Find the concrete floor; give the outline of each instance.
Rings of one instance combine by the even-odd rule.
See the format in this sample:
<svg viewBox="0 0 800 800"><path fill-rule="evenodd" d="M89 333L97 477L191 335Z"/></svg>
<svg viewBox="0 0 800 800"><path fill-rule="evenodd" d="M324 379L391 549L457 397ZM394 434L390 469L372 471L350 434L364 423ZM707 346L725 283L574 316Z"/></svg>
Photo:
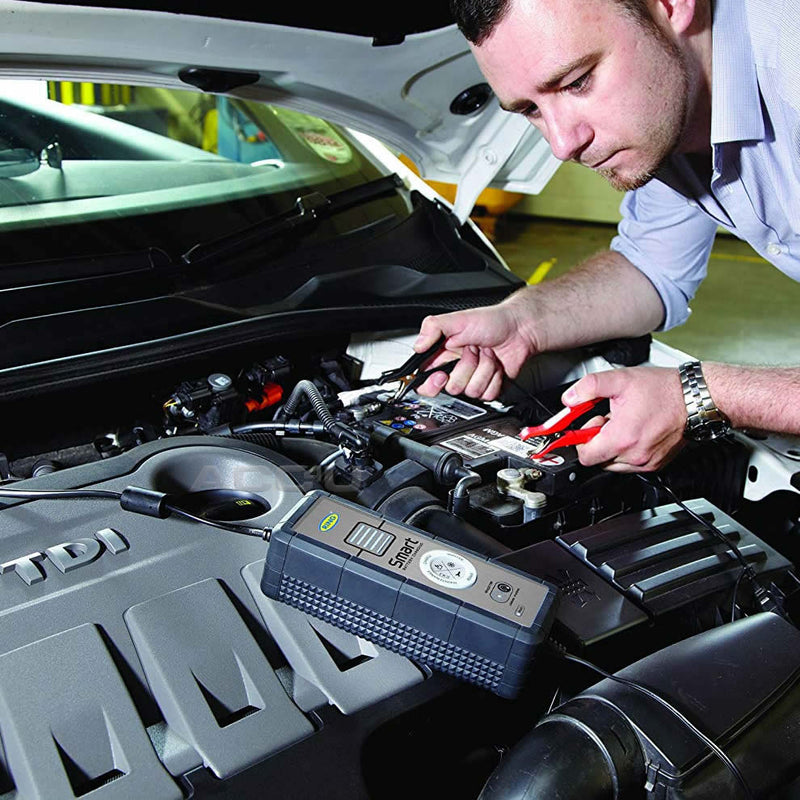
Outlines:
<svg viewBox="0 0 800 800"><path fill-rule="evenodd" d="M743 364L778 365L800 365L800 324L797 317L800 306L800 283L793 281L760 257L746 244L728 235L718 235L710 261L708 274L691 305L693 314L684 326L654 335L663 342L701 359ZM607 246L615 231L614 225L577 223L553 219L508 214L498 220L495 229L495 244L513 271L528 281L548 280L566 271L581 260Z"/></svg>

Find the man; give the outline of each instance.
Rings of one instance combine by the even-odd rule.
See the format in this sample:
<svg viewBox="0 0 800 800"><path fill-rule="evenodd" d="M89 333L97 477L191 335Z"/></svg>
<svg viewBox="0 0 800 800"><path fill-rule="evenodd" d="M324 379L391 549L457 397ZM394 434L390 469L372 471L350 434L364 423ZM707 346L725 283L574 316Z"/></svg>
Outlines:
<svg viewBox="0 0 800 800"><path fill-rule="evenodd" d="M446 333L448 350L434 364L462 355L451 376L436 372L419 391L430 396L441 390L489 400L499 395L503 374L514 378L527 358L538 353L671 327L686 321L689 302L703 278L717 225L724 225L792 278L800 280L800 18L793 3L776 4L760 0L655 0L453 0L454 13L481 69L505 109L522 114L544 134L556 156L592 167L626 194L622 206L623 219L609 249L555 280L523 289L496 306L426 318L414 347L420 352ZM687 418L698 439L727 425L800 433L800 368L750 368L708 362L685 370L639 367L589 375L572 386L561 399L569 406L593 397L610 398L610 414L600 434L579 449L581 461L617 471L656 470L682 447Z"/></svg>

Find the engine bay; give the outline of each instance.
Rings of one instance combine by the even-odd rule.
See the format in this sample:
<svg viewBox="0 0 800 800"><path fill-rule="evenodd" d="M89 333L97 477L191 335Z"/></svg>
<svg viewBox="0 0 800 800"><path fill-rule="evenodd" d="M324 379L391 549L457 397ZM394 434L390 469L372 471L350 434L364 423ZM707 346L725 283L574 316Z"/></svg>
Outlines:
<svg viewBox="0 0 800 800"><path fill-rule="evenodd" d="M641 357L637 348L577 354L571 367L558 363L548 379L519 380L494 404L444 394L429 399L410 392L399 401L379 376L409 353L408 340L365 340L312 350L300 344L248 358L188 361L180 377L150 365L137 380L77 389L68 413L43 414L52 397L16 401L7 418L16 420L0 464L3 489L30 494L4 496L0 540L0 580L4 582L0 668L1 792L20 797L108 797L260 796L267 784L276 797L387 797L477 797L488 776L527 731L596 681L596 675L556 657L567 652L612 673L694 637L772 610L792 621L797 597L798 472L757 432L691 445L658 475L625 475L582 466L572 446L533 460L534 442L519 439L521 427L540 424L560 410L560 395L580 370ZM320 492L553 586L559 600L525 686L511 700L406 656L265 595L261 583L270 532L311 492ZM136 514L112 500L130 488L172 498L171 513ZM418 774L447 764L448 785L419 785Z"/></svg>

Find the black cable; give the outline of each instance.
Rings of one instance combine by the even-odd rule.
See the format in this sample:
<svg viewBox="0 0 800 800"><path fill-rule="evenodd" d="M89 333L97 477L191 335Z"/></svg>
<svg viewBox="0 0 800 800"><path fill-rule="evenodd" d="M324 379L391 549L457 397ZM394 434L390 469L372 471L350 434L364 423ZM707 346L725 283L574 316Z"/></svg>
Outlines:
<svg viewBox="0 0 800 800"><path fill-rule="evenodd" d="M112 499L120 501L124 493L108 490L32 490L0 489L0 497L24 500L53 499ZM247 526L213 520L189 513L172 502L164 502L163 507L172 514L199 523L227 531L253 536L257 536L262 539L268 538L271 529L265 528L252 528Z"/></svg>
<svg viewBox="0 0 800 800"><path fill-rule="evenodd" d="M668 484L658 475L649 477L641 473L636 473L636 477L651 486L665 490L679 507L710 531L715 536L725 543L727 547L731 549L742 567L742 572L747 577L751 584L757 605L764 611L775 613L791 622L788 615L775 598L772 591L759 583L756 572L744 557L737 545L717 527L687 506L676 494ZM738 586L734 593L734 603L736 596Z"/></svg>
<svg viewBox="0 0 800 800"><path fill-rule="evenodd" d="M182 518L216 528L245 535L258 537L262 539L267 539L272 529L266 528L252 528L247 526L217 521L192 514L170 503L165 503L165 507L170 513Z"/></svg>
<svg viewBox="0 0 800 800"><path fill-rule="evenodd" d="M122 497L120 492L101 490L32 490L0 489L0 497L34 500L39 499L63 499L72 498L77 499L81 498L86 499L114 499L118 500Z"/></svg>
<svg viewBox="0 0 800 800"><path fill-rule="evenodd" d="M690 731L698 738L719 758L732 774L741 787L745 798L749 800L754 800L754 796L742 773L731 759L716 743L689 720L684 714L662 697L647 687L632 680L615 675L579 657L556 651L559 656L568 661L581 665L594 671L606 678L619 683L635 690L654 701L670 712Z"/></svg>
<svg viewBox="0 0 800 800"><path fill-rule="evenodd" d="M515 379L510 378L506 376L507 381L525 395L528 399L532 400L544 411L546 415L545 419L551 417L555 412L542 401L539 397L535 395L527 389Z"/></svg>
<svg viewBox="0 0 800 800"><path fill-rule="evenodd" d="M752 581L755 580L756 574L752 567L746 560L737 545L716 526L696 512L680 499L660 475L648 476L642 473L636 473L636 477L656 489L663 489L679 507L707 529L729 547Z"/></svg>
<svg viewBox="0 0 800 800"><path fill-rule="evenodd" d="M300 380L295 386L285 404L281 413L281 419L291 417L297 410L303 395L309 401L316 415L328 433L335 438L338 443L346 446L353 451L361 453L365 452L368 446L368 440L355 429L344 423L336 420L317 386L311 380Z"/></svg>
<svg viewBox="0 0 800 800"><path fill-rule="evenodd" d="M746 573L741 569L734 585L732 601L731 608L731 614L730 621L734 622L736 618L736 605L738 590L742 580Z"/></svg>

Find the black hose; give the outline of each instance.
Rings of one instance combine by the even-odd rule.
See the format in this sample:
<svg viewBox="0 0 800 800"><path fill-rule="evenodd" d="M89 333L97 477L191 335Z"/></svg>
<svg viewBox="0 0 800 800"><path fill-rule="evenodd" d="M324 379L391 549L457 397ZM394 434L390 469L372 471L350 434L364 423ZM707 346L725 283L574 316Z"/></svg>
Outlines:
<svg viewBox="0 0 800 800"><path fill-rule="evenodd" d="M306 379L298 382L292 391L282 411L282 418L289 418L295 413L303 394L308 399L326 432L335 437L337 441L355 452L365 452L369 443L367 438L334 418L319 390L312 381Z"/></svg>
<svg viewBox="0 0 800 800"><path fill-rule="evenodd" d="M265 432L251 431L253 432L233 433L231 438L249 442L266 448L275 451L280 449L278 440L276 436L270 433Z"/></svg>
<svg viewBox="0 0 800 800"><path fill-rule="evenodd" d="M331 433L336 423L319 390L312 381L305 379L299 381L295 386L284 406L282 414L283 418L291 418L296 411L303 396L307 398L311 404L315 413L327 431Z"/></svg>
<svg viewBox="0 0 800 800"><path fill-rule="evenodd" d="M394 492L381 502L376 510L390 519L410 524L440 539L448 540L472 550L493 558L502 556L512 552L509 548L471 524L447 511L435 496L418 486L407 486Z"/></svg>
<svg viewBox="0 0 800 800"><path fill-rule="evenodd" d="M576 726L565 724L550 724L536 729L505 757L499 769L489 778L480 795L479 800L544 800L549 797L564 800L614 800L617 796L615 791L616 775L607 755L591 736Z"/></svg>

